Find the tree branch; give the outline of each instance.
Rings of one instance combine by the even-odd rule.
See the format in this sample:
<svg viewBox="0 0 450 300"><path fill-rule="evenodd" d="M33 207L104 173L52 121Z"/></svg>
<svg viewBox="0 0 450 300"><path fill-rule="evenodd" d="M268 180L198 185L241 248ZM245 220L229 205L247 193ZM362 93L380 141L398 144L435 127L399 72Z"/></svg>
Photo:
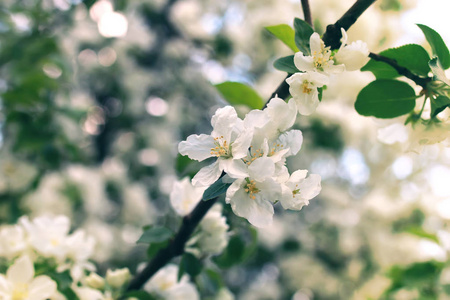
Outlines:
<svg viewBox="0 0 450 300"><path fill-rule="evenodd" d="M158 252L141 272L136 275L127 287L127 291L137 290L142 288L142 287L156 272L167 264L172 259L184 253L184 248L186 243L197 226L209 210L217 201L218 197L207 201L200 201L191 213L183 218L182 224L177 234L166 247L158 251Z"/></svg>
<svg viewBox="0 0 450 300"><path fill-rule="evenodd" d="M398 64L396 60L373 53L370 53L368 56L374 60L383 62L388 64L394 68L399 74L404 76L414 81L417 85L422 86L422 88L426 89L427 84L431 81L431 77L421 77L414 74L408 69L399 65Z"/></svg>
<svg viewBox="0 0 450 300"><path fill-rule="evenodd" d="M341 32L341 28L343 28L347 31L356 21L366 9L371 5L377 0L357 0L353 6L334 24L328 25L325 33L323 36L323 40L326 45L331 47L331 49L338 49L340 45L340 40L342 36Z"/></svg>
<svg viewBox="0 0 450 300"><path fill-rule="evenodd" d="M307 23L312 27L313 27L312 18L309 2L308 0L301 0L302 9L304 14L304 18Z"/></svg>

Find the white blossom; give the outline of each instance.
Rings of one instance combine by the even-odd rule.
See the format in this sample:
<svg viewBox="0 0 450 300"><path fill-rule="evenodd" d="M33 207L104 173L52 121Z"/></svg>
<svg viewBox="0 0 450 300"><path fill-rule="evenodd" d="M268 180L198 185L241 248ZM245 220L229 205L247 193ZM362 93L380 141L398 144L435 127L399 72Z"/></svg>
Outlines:
<svg viewBox="0 0 450 300"><path fill-rule="evenodd" d="M296 73L285 80L290 85L289 89L290 93L295 101L298 111L302 115L309 115L313 113L316 109L319 103L319 93L318 88L322 87L329 83L329 78L322 74L315 72L309 72L305 73Z"/></svg>
<svg viewBox="0 0 450 300"><path fill-rule="evenodd" d="M184 299L196 300L200 299L198 292L194 285L190 283L186 275L182 276L180 280L178 280L178 266L170 264L159 270L144 286L144 290L148 291L149 293L154 294L166 300L186 300Z"/></svg>
<svg viewBox="0 0 450 300"><path fill-rule="evenodd" d="M28 244L25 236L25 232L21 226L17 225L9 226L3 227L0 231L0 256L7 257L5 258L11 259L21 254L28 248Z"/></svg>
<svg viewBox="0 0 450 300"><path fill-rule="evenodd" d="M130 272L128 268L120 268L122 269L118 269L114 270L108 269L106 273L106 280L109 285L114 288L120 288L124 285L130 280L131 276Z"/></svg>
<svg viewBox="0 0 450 300"><path fill-rule="evenodd" d="M189 156L192 159L202 161L210 157L217 157L217 160L212 164L201 169L195 176L192 181L195 186L208 186L215 182L220 176L223 170L232 177L238 178L245 177L245 165L240 158L247 156L247 150L251 142L252 132L245 129L242 120L238 118L237 114L234 108L230 106L226 106L217 110L211 121L213 129L211 135L202 134L200 135L190 135L186 141L182 141L178 147L180 154Z"/></svg>
<svg viewBox="0 0 450 300"><path fill-rule="evenodd" d="M312 174L307 177L307 170L298 170L291 174L291 175L287 181L282 185L282 196L280 200L281 205L286 209L297 210L301 210L303 206L307 205L309 204L309 200L313 198L318 195L321 189L321 179L320 175Z"/></svg>
<svg viewBox="0 0 450 300"><path fill-rule="evenodd" d="M306 72L319 72L327 75L337 73L342 73L345 69L344 65L334 65L334 62L330 48L325 46L318 33L315 32L311 35L310 40L310 44L311 56L306 56L301 52L297 52L294 57L294 63L298 70Z"/></svg>
<svg viewBox="0 0 450 300"><path fill-rule="evenodd" d="M215 204L208 212L202 220L199 225L200 231L197 236L194 237L194 239L199 248L202 253L211 254L220 254L227 245L229 238L228 231L229 227L226 222L226 218L222 214L222 208L220 204Z"/></svg>
<svg viewBox="0 0 450 300"><path fill-rule="evenodd" d="M226 203L230 203L233 211L238 216L246 218L251 224L257 227L268 227L272 222L274 212L273 203L281 197L281 185L271 178L268 178L261 182L248 178L244 179L238 179L231 184L226 193Z"/></svg>
<svg viewBox="0 0 450 300"><path fill-rule="evenodd" d="M335 55L335 59L336 63L345 65L346 71L353 71L361 69L370 59L369 56L370 51L369 50L366 43L360 40L353 42L349 45L347 45L347 41L348 37L347 34L343 28L341 28L342 37L341 42L341 47Z"/></svg>
<svg viewBox="0 0 450 300"><path fill-rule="evenodd" d="M194 187L188 177L184 177L181 181L176 181L173 186L172 190L170 194L170 202L173 208L179 216L186 216L191 212L201 199L203 194L205 190L205 187Z"/></svg>
<svg viewBox="0 0 450 300"><path fill-rule="evenodd" d="M29 257L26 255L17 259L7 270L6 275L0 274L0 299L9 300L44 300L51 297L52 295L56 293L57 288L57 284L49 277L45 275L34 277L34 268L33 263Z"/></svg>

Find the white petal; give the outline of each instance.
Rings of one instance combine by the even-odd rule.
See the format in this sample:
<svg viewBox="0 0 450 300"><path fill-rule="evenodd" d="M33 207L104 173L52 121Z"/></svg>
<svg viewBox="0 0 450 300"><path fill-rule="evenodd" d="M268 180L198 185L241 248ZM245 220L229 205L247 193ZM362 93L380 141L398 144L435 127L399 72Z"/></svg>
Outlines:
<svg viewBox="0 0 450 300"><path fill-rule="evenodd" d="M192 180L193 185L196 186L208 186L212 184L219 178L221 174L221 170L219 169L219 165L218 161L217 161L212 164L208 166L204 167L196 174Z"/></svg>
<svg viewBox="0 0 450 300"><path fill-rule="evenodd" d="M218 160L219 164L219 169L223 170L232 178L243 178L248 177L248 170L246 164L240 159L220 159Z"/></svg>
<svg viewBox="0 0 450 300"><path fill-rule="evenodd" d="M252 141L253 131L251 130L245 130L240 134L232 144L232 153L233 159L239 159L244 157L248 155L248 150Z"/></svg>
<svg viewBox="0 0 450 300"><path fill-rule="evenodd" d="M321 190L321 179L320 175L316 174L311 174L301 182L299 186L300 190L300 196L304 199L309 200L313 198L319 194Z"/></svg>
<svg viewBox="0 0 450 300"><path fill-rule="evenodd" d="M289 150L286 154L286 156L296 155L300 150L302 145L303 139L302 132L299 130L291 130L281 135L279 139L280 144L284 145L285 148L289 148Z"/></svg>
<svg viewBox="0 0 450 300"><path fill-rule="evenodd" d="M305 97L301 98L295 98L298 110L298 112L302 115L309 115L313 113L316 109L320 102L318 96L318 92L316 89L312 94L308 95L305 94Z"/></svg>
<svg viewBox="0 0 450 300"><path fill-rule="evenodd" d="M270 118L265 111L257 110L253 110L246 114L246 115L244 119L244 124L245 128L251 129L256 128L261 128L265 126L270 120Z"/></svg>
<svg viewBox="0 0 450 300"><path fill-rule="evenodd" d="M46 299L50 297L55 293L57 289L57 285L50 277L43 275L35 278L31 283L29 287L29 297L32 299L38 300L42 300Z"/></svg>
<svg viewBox="0 0 450 300"><path fill-rule="evenodd" d="M245 218L253 225L257 227L265 227L269 226L272 222L273 215L274 211L273 206L269 202L258 197L255 199L251 199L247 193L246 194L244 190L241 186L229 199L233 212L237 215Z"/></svg>
<svg viewBox="0 0 450 300"><path fill-rule="evenodd" d="M6 276L8 280L9 281L13 283L28 283L34 276L34 268L33 263L29 257L30 256L24 255L16 260L13 265L9 267L7 271Z"/></svg>
<svg viewBox="0 0 450 300"><path fill-rule="evenodd" d="M290 99L291 100L287 103L283 100L279 98L272 98L268 104L266 110L271 119L274 123L276 128L281 131L284 131L292 127L296 119L297 111L296 104L294 100Z"/></svg>
<svg viewBox="0 0 450 300"><path fill-rule="evenodd" d="M308 171L306 170L298 170L294 172L290 175L289 182L297 184L295 183L297 183L305 179L307 175Z"/></svg>
<svg viewBox="0 0 450 300"><path fill-rule="evenodd" d="M327 85L329 82L329 77L326 75L316 72L309 72L308 75L309 75L309 79L307 79L308 81L313 82L314 85L318 87L322 87L323 85Z"/></svg>
<svg viewBox="0 0 450 300"><path fill-rule="evenodd" d="M202 134L200 135L190 135L186 141L179 142L178 148L179 154L186 155L190 158L195 160L202 161L212 156L211 153L211 149L215 147L214 142L214 138L209 135Z"/></svg>
<svg viewBox="0 0 450 300"><path fill-rule="evenodd" d="M324 44L320 37L318 33L315 32L311 35L310 40L310 45L311 53L317 52L318 53L322 51L322 46L323 48Z"/></svg>
<svg viewBox="0 0 450 300"><path fill-rule="evenodd" d="M275 165L272 159L268 157L260 157L255 160L249 165L248 170L249 177L253 178L257 181L263 181L268 177L272 177L275 171Z"/></svg>
<svg viewBox="0 0 450 300"><path fill-rule="evenodd" d="M179 216L184 216L189 214L201 199L205 188L199 188L193 187L189 179L190 178L185 178L181 181L175 182L170 195L170 201L172 206Z"/></svg>
<svg viewBox="0 0 450 300"><path fill-rule="evenodd" d="M294 56L294 63L298 70L303 71L313 71L314 69L313 57L311 56L304 56L302 52L297 52Z"/></svg>

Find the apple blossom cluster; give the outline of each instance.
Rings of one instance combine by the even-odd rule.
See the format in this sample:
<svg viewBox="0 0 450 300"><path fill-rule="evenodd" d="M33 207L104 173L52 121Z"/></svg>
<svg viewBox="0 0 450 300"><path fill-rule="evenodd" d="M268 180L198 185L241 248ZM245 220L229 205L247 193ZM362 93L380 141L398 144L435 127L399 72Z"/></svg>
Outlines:
<svg viewBox="0 0 450 300"><path fill-rule="evenodd" d="M330 47L326 47L318 33L313 33L310 38L310 49L311 55L306 55L301 52L297 52L294 57L294 64L299 71L285 80L290 86L289 90L291 95L296 102L298 111L302 115L309 115L314 112L320 102L319 97L320 90L329 83L330 75L341 73L345 71L352 71L357 70L364 66L369 60L369 51L367 45L363 42L359 40L348 45L347 42L347 34L343 28L341 28L342 37L341 42L341 47L336 51L330 50Z"/></svg>
<svg viewBox="0 0 450 300"><path fill-rule="evenodd" d="M119 298L124 286L130 278L130 273L128 269L112 270L107 270L105 279L94 273L95 267L89 260L94 252L95 240L80 229L70 234L70 220L66 216L61 215L53 217L38 217L31 220L26 216L21 217L17 224L0 227L0 253L2 267L7 267L6 274L0 274L0 299L23 300L43 300L47 299L58 300L66 299L62 289L66 292L68 288L81 300L111 300ZM57 279L62 277L71 279L61 287ZM86 276L89 271L90 275Z"/></svg>
<svg viewBox="0 0 450 300"><path fill-rule="evenodd" d="M273 205L278 202L286 209L299 210L321 191L320 176L314 174L307 177L307 170L297 171L290 175L286 166L286 158L297 154L301 147L303 139L301 130L290 129L296 120L297 112L297 104L293 98L288 103L277 97L271 99L264 110L252 110L242 120L238 117L234 108L230 106L219 108L213 116L211 122L213 129L210 135L190 135L187 140L180 143L178 149L181 154L195 160L201 161L211 158L216 158L213 163L204 167L196 174L192 180L193 185L199 187L208 187L221 177L222 171L227 174L221 180L232 184L227 189L225 202L230 204L234 214L247 219L255 227L268 227L272 222L274 211Z"/></svg>

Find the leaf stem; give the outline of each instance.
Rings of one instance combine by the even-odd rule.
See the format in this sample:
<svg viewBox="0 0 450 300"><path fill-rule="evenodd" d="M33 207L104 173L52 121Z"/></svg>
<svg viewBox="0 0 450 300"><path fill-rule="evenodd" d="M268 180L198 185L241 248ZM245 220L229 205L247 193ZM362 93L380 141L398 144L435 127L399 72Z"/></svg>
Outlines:
<svg viewBox="0 0 450 300"><path fill-rule="evenodd" d="M309 2L308 0L301 0L301 4L304 15L304 18L307 23L312 27L313 27L311 11L310 7Z"/></svg>
<svg viewBox="0 0 450 300"><path fill-rule="evenodd" d="M399 74L404 76L410 79L420 86L424 89L426 90L427 88L427 84L432 81L430 77L421 77L414 74L408 69L397 64L396 60L377 54L371 52L368 56L374 60L383 62L388 64L394 68Z"/></svg>

